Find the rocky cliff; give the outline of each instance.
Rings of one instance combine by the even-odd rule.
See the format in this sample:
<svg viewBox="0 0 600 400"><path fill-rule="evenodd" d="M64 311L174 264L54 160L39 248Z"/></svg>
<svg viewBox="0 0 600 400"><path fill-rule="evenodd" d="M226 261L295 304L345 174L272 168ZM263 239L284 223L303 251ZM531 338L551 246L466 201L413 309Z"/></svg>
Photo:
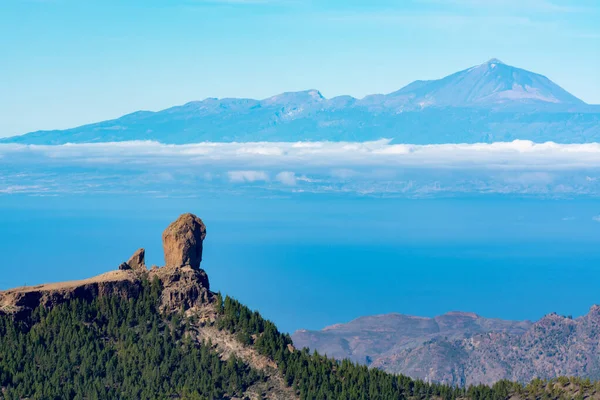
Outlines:
<svg viewBox="0 0 600 400"><path fill-rule="evenodd" d="M163 246L167 265L163 267L154 267L148 270L145 264L145 249L139 249L125 262L119 265L117 270L84 280L24 287L8 290L0 293L0 313L20 315L26 315L38 306L52 307L58 304L74 299L91 299L104 296L117 295L125 297L135 297L139 291L143 280L159 279L163 286L162 299L162 308L174 310L198 307L209 302L212 296L207 275L200 267L203 242L206 236L206 228L201 219L192 214L183 214L163 232Z"/></svg>

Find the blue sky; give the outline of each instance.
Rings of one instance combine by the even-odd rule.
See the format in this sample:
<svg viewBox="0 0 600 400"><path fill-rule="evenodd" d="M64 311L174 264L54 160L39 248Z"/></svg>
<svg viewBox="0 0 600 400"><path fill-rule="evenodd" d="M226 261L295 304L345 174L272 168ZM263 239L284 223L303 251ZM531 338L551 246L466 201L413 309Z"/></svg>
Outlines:
<svg viewBox="0 0 600 400"><path fill-rule="evenodd" d="M319 1L291 0L148 0L140 1L2 0L0 7L0 136L19 134L38 129L59 129L115 117L140 109L156 110L207 97L246 97L263 98L280 92L317 88L327 97L344 94L360 97L370 93L391 92L417 79L437 78L496 57L507 63L544 74L575 95L590 103L600 103L600 5L597 0L423 0Z"/></svg>

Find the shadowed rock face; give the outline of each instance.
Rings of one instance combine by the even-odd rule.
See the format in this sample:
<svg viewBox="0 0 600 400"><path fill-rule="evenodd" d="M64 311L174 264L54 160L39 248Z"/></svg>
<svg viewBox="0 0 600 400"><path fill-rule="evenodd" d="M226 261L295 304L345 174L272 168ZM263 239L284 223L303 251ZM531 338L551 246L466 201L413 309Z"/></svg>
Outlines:
<svg viewBox="0 0 600 400"><path fill-rule="evenodd" d="M182 215L165 229L162 236L165 261L167 267L176 267L189 266L193 269L199 269L202 259L203 241L206 236L206 228L202 220L193 214L187 213Z"/></svg>
<svg viewBox="0 0 600 400"><path fill-rule="evenodd" d="M133 270L139 272L144 272L148 269L145 264L145 249L140 248L132 255L128 261L119 265L119 270Z"/></svg>
<svg viewBox="0 0 600 400"><path fill-rule="evenodd" d="M145 263L145 249L141 248L135 252L127 262L127 263L133 270L140 271L146 271L147 269Z"/></svg>

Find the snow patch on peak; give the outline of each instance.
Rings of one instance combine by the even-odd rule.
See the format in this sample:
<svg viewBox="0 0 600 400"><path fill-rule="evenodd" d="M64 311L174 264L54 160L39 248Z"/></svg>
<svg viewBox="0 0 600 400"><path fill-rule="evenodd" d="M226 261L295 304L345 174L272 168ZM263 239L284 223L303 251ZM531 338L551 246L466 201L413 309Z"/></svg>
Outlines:
<svg viewBox="0 0 600 400"><path fill-rule="evenodd" d="M496 58L493 58L489 60L485 64L494 65L501 64L499 65L504 65L504 63L500 60Z"/></svg>
<svg viewBox="0 0 600 400"><path fill-rule="evenodd" d="M307 91L307 94L311 97L316 100L321 100L325 99L323 95L322 95L320 91L314 89Z"/></svg>
<svg viewBox="0 0 600 400"><path fill-rule="evenodd" d="M308 101L311 102L319 102L325 100L324 96L317 90L313 89L309 90L295 92L287 92L276 95L266 99L262 100L263 103L268 104L300 104Z"/></svg>

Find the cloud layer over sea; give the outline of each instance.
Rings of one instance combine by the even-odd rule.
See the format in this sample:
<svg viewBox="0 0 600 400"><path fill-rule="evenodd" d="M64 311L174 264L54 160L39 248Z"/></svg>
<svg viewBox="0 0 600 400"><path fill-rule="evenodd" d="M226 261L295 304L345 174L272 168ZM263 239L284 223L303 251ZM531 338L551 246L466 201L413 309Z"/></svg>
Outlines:
<svg viewBox="0 0 600 400"><path fill-rule="evenodd" d="M499 193L553 196L600 195L600 144L563 144L523 141L471 144L450 144L428 145L394 144L387 140L368 142L307 142L203 143L183 145L167 145L155 142L126 142L48 146L8 144L0 145L0 194L19 193L54 195L65 193L146 193L158 196L198 196L211 191L248 191L285 194L297 192L330 193L336 192L407 197L465 194Z"/></svg>

